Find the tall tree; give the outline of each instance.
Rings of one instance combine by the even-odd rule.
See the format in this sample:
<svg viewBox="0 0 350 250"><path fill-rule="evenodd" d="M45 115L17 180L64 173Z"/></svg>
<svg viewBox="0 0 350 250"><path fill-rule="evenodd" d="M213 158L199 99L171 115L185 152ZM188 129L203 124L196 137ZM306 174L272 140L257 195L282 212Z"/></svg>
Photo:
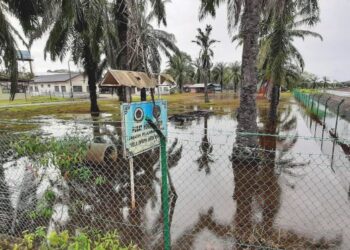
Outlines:
<svg viewBox="0 0 350 250"><path fill-rule="evenodd" d="M195 40L191 41L197 44L200 48L200 58L202 63L202 67L205 72L204 84L205 86L205 103L209 103L208 88L209 75L210 71L211 63L211 59L214 55L214 53L212 49L212 46L219 41L210 38L212 30L212 26L211 25L207 25L205 31L203 31L199 28L197 29L198 33Z"/></svg>
<svg viewBox="0 0 350 250"><path fill-rule="evenodd" d="M300 29L300 26L307 26L314 25L319 19L319 11L313 11L305 10L305 6L299 6L296 0L285 0L284 3L283 8L280 9L275 7L268 11L262 23L263 28L261 34L261 46L259 58L260 60L260 68L262 68L265 73L265 77L272 86L271 91L270 120L271 119L275 120L277 116L277 109L279 102L280 89L282 85L287 85L287 79L288 75L295 64L303 70L305 64L302 56L293 43L296 38L300 38L305 39L306 36L311 36L323 39L318 33L303 29Z"/></svg>
<svg viewBox="0 0 350 250"><path fill-rule="evenodd" d="M237 146L250 147L256 148L258 145L257 137L249 135L247 136L242 134L242 132L257 133L258 129L257 124L256 94L258 81L257 76L257 59L259 48L258 43L260 18L262 7L264 1L256 0L202 0L200 15L201 18L208 14L215 16L216 14L216 8L221 4L227 2L229 31L232 31L233 27L240 27L239 32L242 44L243 44L242 63L242 88L240 94L240 105L238 109L238 121L236 142Z"/></svg>
<svg viewBox="0 0 350 250"><path fill-rule="evenodd" d="M129 23L131 19L135 20L136 14L130 11L134 9L136 5L142 8L148 3L151 5L151 9L154 17L156 18L159 25L162 24L166 26L166 20L165 1L161 0L113 0L111 8L113 12L113 18L116 23L117 28L118 40L120 46L118 51L114 57L114 61L112 67L117 68L123 70L131 70L133 66L130 64L133 63L129 60L130 54L134 51L130 43L130 28L133 24ZM118 88L118 94L121 101L127 101L127 99L131 100L131 93L130 88L126 87Z"/></svg>
<svg viewBox="0 0 350 250"><path fill-rule="evenodd" d="M18 47L16 40L16 38L20 40L28 47L27 43L22 37L17 29L13 26L9 20L9 15L16 17L19 21L25 35L28 37L39 27L41 18L44 12L44 5L45 1L39 0L28 0L24 1L20 0L0 0L0 59L4 64L7 70L11 84L10 93L10 101L14 100L17 89L18 73L17 53Z"/></svg>
<svg viewBox="0 0 350 250"><path fill-rule="evenodd" d="M102 55L106 55L106 48L107 42L113 42L117 40L115 31L108 26L113 25L107 18L110 14L105 12L108 10L106 0L85 1L83 0L61 0L54 11L57 12L54 19L54 23L49 35L45 48L45 56L48 52L52 60L62 59L70 52L75 63L81 62L84 68L85 73L88 77L88 83L91 103L90 110L92 115L98 115L100 111L97 103L96 84L102 74L102 70L108 63L107 59L102 60Z"/></svg>
<svg viewBox="0 0 350 250"><path fill-rule="evenodd" d="M165 71L169 74L173 76L177 84L178 84L180 93L184 92L183 91L183 86L186 81L190 81L192 76L194 75L194 70L191 64L191 57L187 54L183 52L176 54L171 57L168 62L168 69Z"/></svg>
<svg viewBox="0 0 350 250"><path fill-rule="evenodd" d="M219 82L221 87L221 93L223 90L224 80L226 69L227 69L226 64L221 62L222 63L217 63L212 70L212 76L214 80Z"/></svg>
<svg viewBox="0 0 350 250"><path fill-rule="evenodd" d="M155 11L148 11L148 2L145 0L135 0L128 3L128 22L129 24L127 42L128 59L127 63L129 70L145 71L150 77L160 73L161 56L161 52L165 54L168 58L172 57L170 52L180 53L176 45L176 40L174 35L160 29L156 29L150 24L156 18ZM141 89L141 100L146 101L146 89Z"/></svg>
<svg viewBox="0 0 350 250"><path fill-rule="evenodd" d="M203 74L202 63L200 58L195 59L192 63L193 68L194 67L196 72L195 73L195 81L196 83L200 83L202 78L203 78L202 76Z"/></svg>
<svg viewBox="0 0 350 250"><path fill-rule="evenodd" d="M325 76L321 79L323 79L323 85L324 91L328 86L328 85L330 82L330 80Z"/></svg>
<svg viewBox="0 0 350 250"><path fill-rule="evenodd" d="M234 92L236 95L238 88L238 86L241 81L241 67L239 63L237 62L233 63L232 63L228 66L230 71L230 75L229 78L231 82L232 80L234 87Z"/></svg>

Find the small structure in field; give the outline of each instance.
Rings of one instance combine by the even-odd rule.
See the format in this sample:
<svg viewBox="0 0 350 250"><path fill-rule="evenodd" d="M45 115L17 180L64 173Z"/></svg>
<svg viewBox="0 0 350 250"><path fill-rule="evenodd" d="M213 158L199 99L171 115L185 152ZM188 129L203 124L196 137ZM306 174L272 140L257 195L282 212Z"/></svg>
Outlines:
<svg viewBox="0 0 350 250"><path fill-rule="evenodd" d="M127 102L131 101L131 95L139 93L143 89L145 90L157 87L157 83L156 79L151 78L144 72L129 71L121 70L108 70L100 84L101 91L105 92L110 90L114 91L114 88L120 97L124 91L130 93L125 94L126 98L130 98L130 100L124 100Z"/></svg>

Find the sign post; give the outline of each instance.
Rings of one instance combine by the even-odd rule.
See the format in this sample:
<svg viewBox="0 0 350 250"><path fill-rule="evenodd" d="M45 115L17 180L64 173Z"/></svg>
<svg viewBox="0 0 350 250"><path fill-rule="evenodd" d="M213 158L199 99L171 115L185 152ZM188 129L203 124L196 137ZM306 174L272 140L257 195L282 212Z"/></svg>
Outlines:
<svg viewBox="0 0 350 250"><path fill-rule="evenodd" d="M157 126L165 137L167 136L167 102L162 100L158 100L154 102L146 102L124 103L121 105L122 117L122 128L124 151L124 157L129 159L130 173L131 197L131 208L134 209L136 205L135 197L134 174L134 164L133 157L152 149L160 147L160 139L156 131L151 126L148 121L150 121Z"/></svg>

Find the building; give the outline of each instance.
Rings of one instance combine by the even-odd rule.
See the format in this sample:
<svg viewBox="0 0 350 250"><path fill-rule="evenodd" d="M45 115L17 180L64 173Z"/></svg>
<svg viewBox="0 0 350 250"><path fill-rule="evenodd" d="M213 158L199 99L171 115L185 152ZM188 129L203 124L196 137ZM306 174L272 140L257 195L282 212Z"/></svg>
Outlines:
<svg viewBox="0 0 350 250"><path fill-rule="evenodd" d="M160 74L158 80L158 84L156 88L156 93L158 93L162 95L168 95L172 93L173 92L175 92L177 85L175 81L171 75L167 74Z"/></svg>
<svg viewBox="0 0 350 250"><path fill-rule="evenodd" d="M82 73L62 73L60 74L55 74L39 75L35 76L34 82L29 84L28 92L32 95L50 95L64 97L70 97L73 93L73 96L78 97L87 97L89 92L88 81L86 76Z"/></svg>
<svg viewBox="0 0 350 250"><path fill-rule="evenodd" d="M204 93L205 91L205 84L203 83L197 83L199 84L188 85L184 86L184 90L185 92L196 93ZM216 87L215 84L208 84L207 89L208 87L208 92L214 92L216 91ZM221 91L221 88L220 89Z"/></svg>

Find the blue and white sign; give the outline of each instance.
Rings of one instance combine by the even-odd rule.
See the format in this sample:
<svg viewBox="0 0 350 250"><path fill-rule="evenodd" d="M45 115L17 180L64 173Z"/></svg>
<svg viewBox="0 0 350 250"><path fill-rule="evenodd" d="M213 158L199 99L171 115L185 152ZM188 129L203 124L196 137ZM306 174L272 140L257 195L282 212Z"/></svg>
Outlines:
<svg viewBox="0 0 350 250"><path fill-rule="evenodd" d="M132 157L149 150L159 146L160 145L160 141L159 137L153 129L149 125L146 120L147 117L152 120L158 127L167 138L167 102L163 100L158 100L154 102L147 102L125 103L121 105L122 119L123 142L124 146L124 153L125 157Z"/></svg>

